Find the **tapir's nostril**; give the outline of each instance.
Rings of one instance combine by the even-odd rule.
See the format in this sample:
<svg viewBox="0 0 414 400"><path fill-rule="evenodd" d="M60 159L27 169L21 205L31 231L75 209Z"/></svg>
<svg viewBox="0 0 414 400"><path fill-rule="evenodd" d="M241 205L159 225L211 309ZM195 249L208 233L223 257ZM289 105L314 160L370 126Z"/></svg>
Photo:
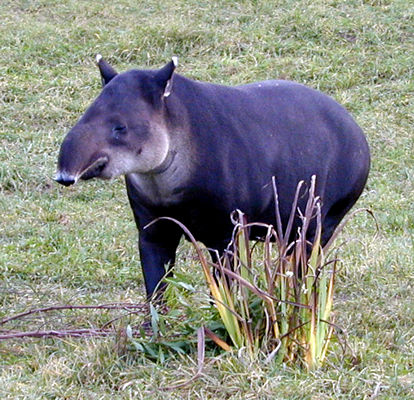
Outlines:
<svg viewBox="0 0 414 400"><path fill-rule="evenodd" d="M75 180L71 179L67 180L63 179L56 179L56 183L57 182L65 186L69 186L75 183Z"/></svg>
<svg viewBox="0 0 414 400"><path fill-rule="evenodd" d="M55 178L55 181L65 186L69 186L75 183L76 181L72 176L64 174L57 174Z"/></svg>

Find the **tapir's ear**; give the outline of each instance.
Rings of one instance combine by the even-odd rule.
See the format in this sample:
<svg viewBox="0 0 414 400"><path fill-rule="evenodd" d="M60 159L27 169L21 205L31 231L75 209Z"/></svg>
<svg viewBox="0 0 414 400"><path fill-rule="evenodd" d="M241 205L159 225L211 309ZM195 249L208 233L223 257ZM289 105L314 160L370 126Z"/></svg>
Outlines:
<svg viewBox="0 0 414 400"><path fill-rule="evenodd" d="M96 61L100 71L102 83L102 86L104 86L110 82L117 74L117 72L104 60L100 54L99 53L96 57Z"/></svg>
<svg viewBox="0 0 414 400"><path fill-rule="evenodd" d="M173 76L174 71L178 64L178 58L174 56L170 62L157 72L155 79L158 85L162 88L163 92L162 97L168 97L171 93L172 90Z"/></svg>

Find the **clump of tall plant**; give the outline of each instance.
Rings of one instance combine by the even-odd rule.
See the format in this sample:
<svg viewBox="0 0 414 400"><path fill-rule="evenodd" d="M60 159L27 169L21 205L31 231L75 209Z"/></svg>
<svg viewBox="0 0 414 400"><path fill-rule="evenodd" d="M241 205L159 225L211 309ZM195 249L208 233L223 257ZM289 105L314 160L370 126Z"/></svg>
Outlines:
<svg viewBox="0 0 414 400"><path fill-rule="evenodd" d="M278 203L278 196L275 181L273 183L276 207L275 226L255 223L247 223L242 211L236 211L233 215L235 225L233 239L223 257L215 263L210 262L192 237L190 232L185 231L195 245L215 307L231 341L230 345L208 330L206 334L227 351L229 348L245 349L252 359L265 352L268 361L285 362L299 362L309 369L317 368L324 362L334 329L334 318L332 313L334 286L337 264L337 259L327 259L327 251L344 224L340 225L328 243L321 247L321 233L322 229L320 200L315 194L315 179L313 175L310 185L305 210L298 210L298 202L304 182L298 184L288 224L283 233ZM249 239L249 229L258 224L267 231L263 246L251 246ZM294 219L298 212L301 219L301 224L294 242L289 243ZM316 229L313 242L309 242L307 238L311 223Z"/></svg>

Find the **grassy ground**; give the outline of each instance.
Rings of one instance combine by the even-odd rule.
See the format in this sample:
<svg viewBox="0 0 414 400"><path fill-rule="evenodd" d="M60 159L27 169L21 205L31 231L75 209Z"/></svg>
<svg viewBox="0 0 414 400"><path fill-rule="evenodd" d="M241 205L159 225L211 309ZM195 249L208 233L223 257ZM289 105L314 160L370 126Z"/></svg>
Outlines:
<svg viewBox="0 0 414 400"><path fill-rule="evenodd" d="M2 0L0 12L0 317L51 304L96 304L119 301L143 302L143 288L136 246L136 232L121 179L113 182L89 182L65 190L52 182L60 140L101 88L93 56L100 52L120 70L161 66L174 54L180 57L179 72L193 78L231 84L280 77L295 80L329 93L350 110L365 131L372 147L373 165L368 185L358 205L373 208L381 228L377 237L372 219L362 213L349 224L341 240L351 240L341 251L343 266L337 283L336 304L337 323L346 331L348 343L357 358L343 357L339 344L333 347L326 368L309 374L289 366L269 366L259 362L252 364L238 354L209 355L203 376L187 387L164 393L157 388L191 377L196 370L196 353L154 361L137 352L120 350L119 339L31 339L0 342L0 397L4 399L305 399L414 399L414 287L414 199L414 102L414 5L408 0L320 0L238 1L222 0L158 1ZM189 330L188 337L195 338L194 330L206 320L204 289L200 267L196 266L190 246L182 244L177 269L195 289L195 293L183 291L171 297L172 305L180 309L190 306L185 322L172 319L170 331ZM79 311L0 327L26 329L99 325L115 317L116 313ZM140 316L119 321L119 325L139 324Z"/></svg>

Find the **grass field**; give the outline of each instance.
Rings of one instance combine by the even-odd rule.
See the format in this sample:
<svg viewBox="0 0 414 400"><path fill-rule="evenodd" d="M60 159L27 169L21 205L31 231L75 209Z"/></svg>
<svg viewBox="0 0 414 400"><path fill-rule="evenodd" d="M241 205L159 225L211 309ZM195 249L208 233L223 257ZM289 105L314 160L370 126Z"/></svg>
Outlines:
<svg viewBox="0 0 414 400"><path fill-rule="evenodd" d="M196 79L232 84L279 77L304 83L328 93L348 108L365 131L372 149L372 169L366 190L357 205L373 209L381 230L376 234L375 223L366 213L355 217L338 240L346 242L339 254L344 263L338 276L335 304L336 322L344 329L350 349L344 357L339 342L332 347L325 367L309 374L294 367L248 362L242 355L209 353L203 376L186 387L170 391L158 390L195 374L197 351L153 360L139 352L125 349L117 338L14 339L0 342L0 399L414 399L414 132L414 2L405 0L271 0L263 1L199 0L179 1L93 0L1 0L0 11L0 319L32 308L58 304L98 304L129 301L143 302L144 292L136 244L137 234L121 178L112 182L91 181L68 189L57 186L52 180L61 139L100 90L100 81L93 57L99 52L118 69L160 67L176 54L180 59L179 72ZM187 331L186 340L196 341L196 329L208 320L202 272L188 243L180 247L177 272L194 291L174 289L170 296L170 304L185 313L185 322L178 316L170 320L167 332ZM0 329L32 330L99 326L118 316L117 311L75 311L2 325ZM140 324L142 317L133 315L115 322L121 327Z"/></svg>

